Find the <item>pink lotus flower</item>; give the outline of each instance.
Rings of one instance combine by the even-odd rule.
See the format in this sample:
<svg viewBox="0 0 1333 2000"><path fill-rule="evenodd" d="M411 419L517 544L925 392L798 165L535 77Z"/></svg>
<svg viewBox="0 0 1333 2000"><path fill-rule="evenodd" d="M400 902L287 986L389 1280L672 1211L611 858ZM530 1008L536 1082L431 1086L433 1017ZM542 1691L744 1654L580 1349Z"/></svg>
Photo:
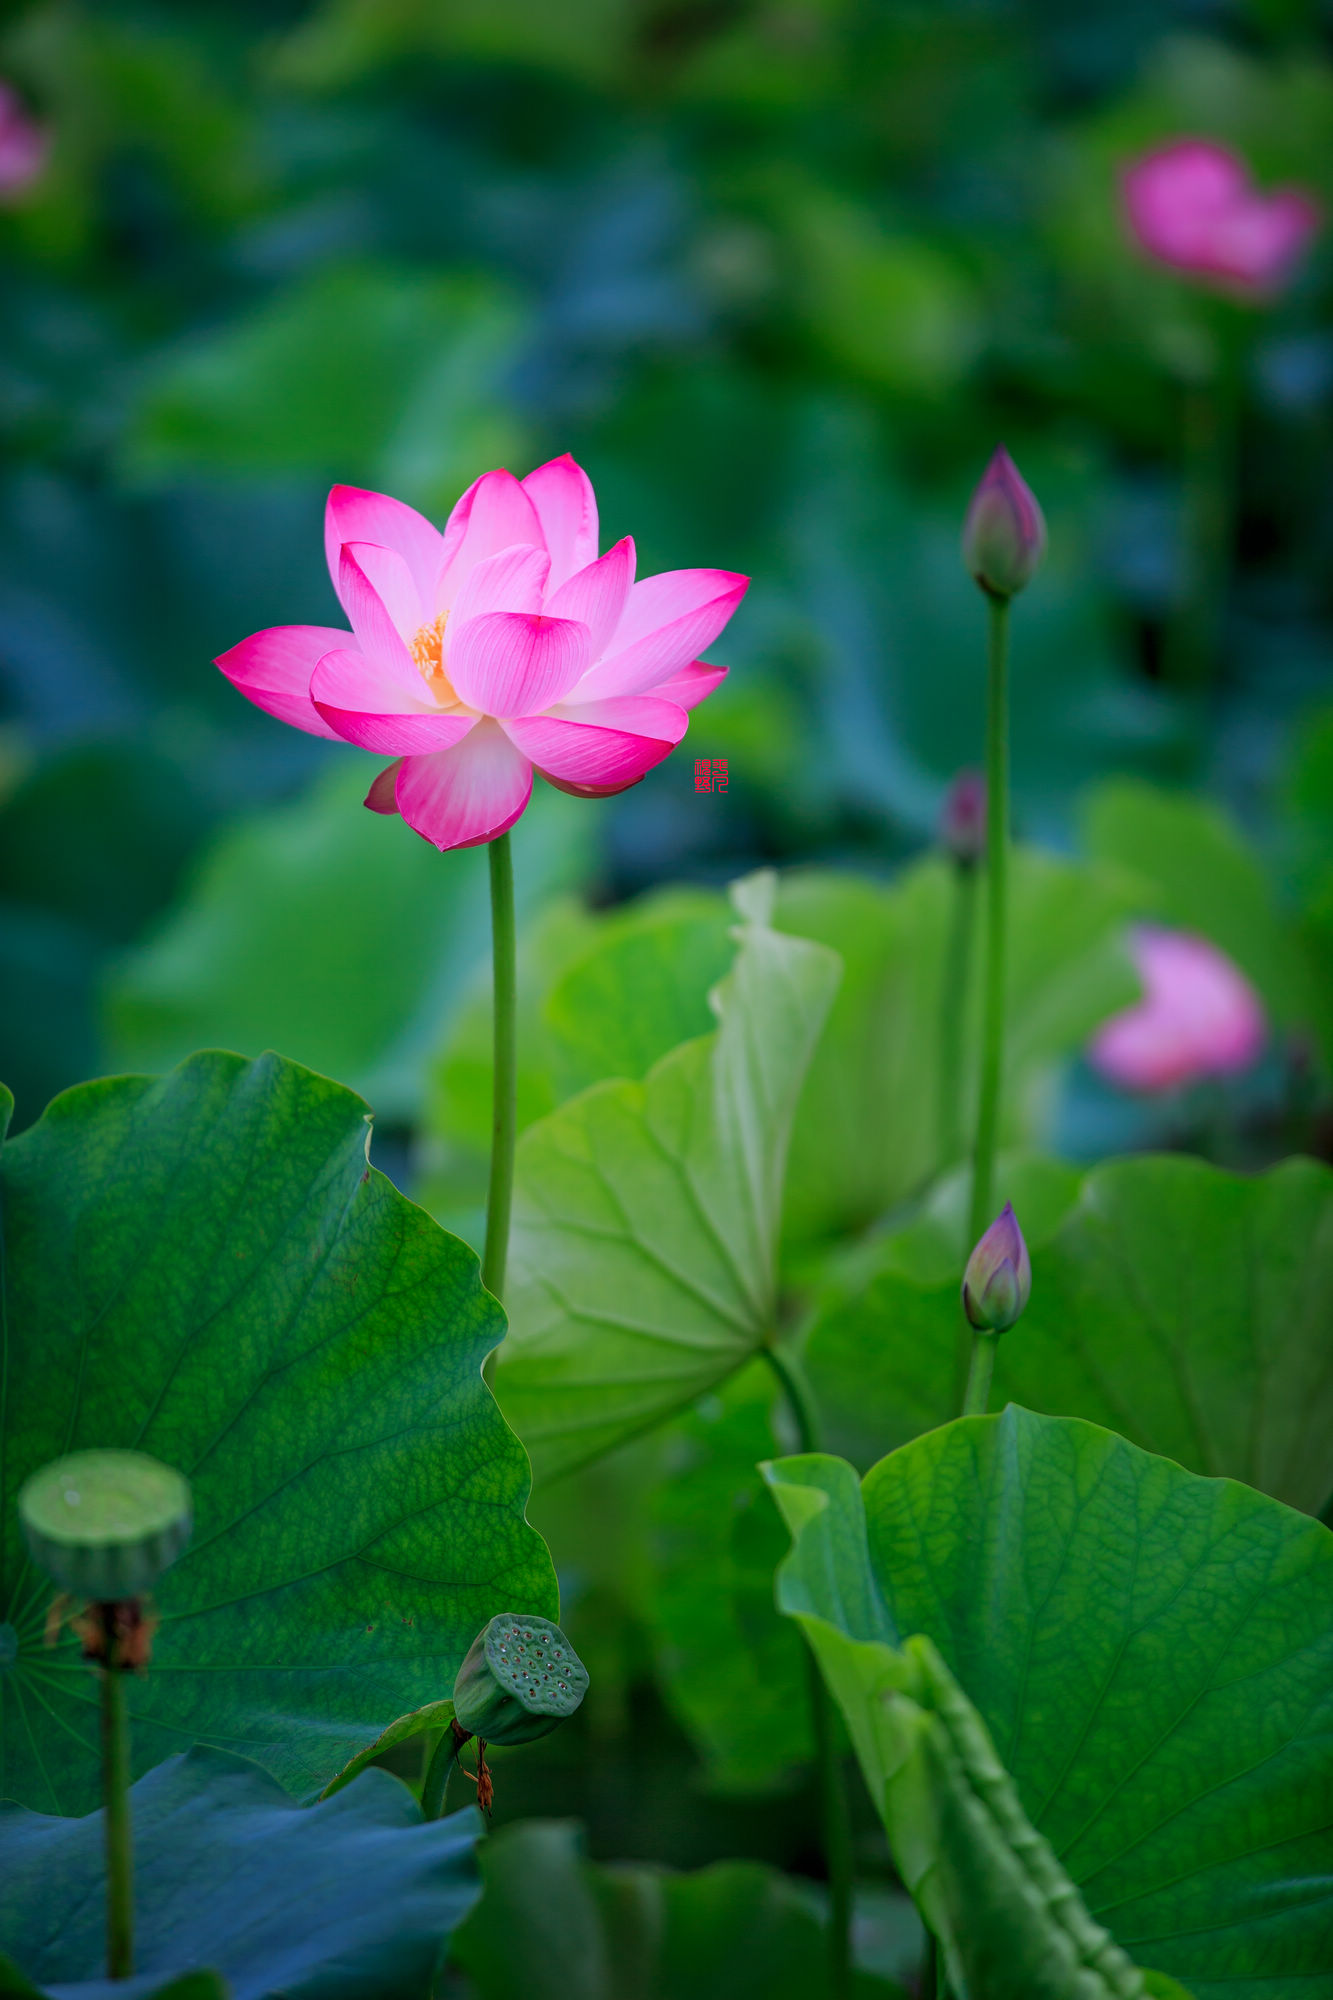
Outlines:
<svg viewBox="0 0 1333 2000"><path fill-rule="evenodd" d="M1322 222L1322 210L1312 196L1297 187L1282 188L1266 195L1254 188L1245 161L1227 149L1207 140L1186 137L1148 154L1125 170L1121 187L1131 232L1151 257L1180 271L1257 298L1272 294L1286 283Z"/></svg>
<svg viewBox="0 0 1333 2000"><path fill-rule="evenodd" d="M719 684L728 670L697 659L724 627L748 586L748 578L721 570L682 570L635 580L635 544L627 537L599 558L597 505L586 474L566 454L520 480L500 469L481 476L456 504L442 534L413 509L386 496L345 486L332 490L326 513L326 550L334 585L353 630L287 626L258 633L218 658L217 665L252 702L288 723L397 759L371 785L366 804L378 812L397 813L441 850L490 842L510 827L528 805L534 769L559 789L590 798L615 793L636 783L685 736L689 711Z"/></svg>
<svg viewBox="0 0 1333 2000"><path fill-rule="evenodd" d="M1201 1078L1240 1072L1256 1062L1268 1032L1263 1006L1249 982L1230 959L1207 940L1191 934L1145 926L1132 933L1131 949L1144 989L1144 998L1105 1022L1088 1048L1091 1061L1111 1082L1131 1092L1160 1092Z"/></svg>
<svg viewBox="0 0 1333 2000"><path fill-rule="evenodd" d="M50 131L29 114L18 92L5 79L0 79L0 203L9 204L20 198L44 170L50 147Z"/></svg>

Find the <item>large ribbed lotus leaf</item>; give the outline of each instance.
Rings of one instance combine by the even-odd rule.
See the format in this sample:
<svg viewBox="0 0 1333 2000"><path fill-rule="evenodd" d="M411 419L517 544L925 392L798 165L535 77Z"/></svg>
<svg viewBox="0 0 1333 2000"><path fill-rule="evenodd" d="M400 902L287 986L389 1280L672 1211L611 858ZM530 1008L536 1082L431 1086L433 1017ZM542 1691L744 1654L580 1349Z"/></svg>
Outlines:
<svg viewBox="0 0 1333 2000"><path fill-rule="evenodd" d="M860 1482L843 1461L817 1456L781 1461L768 1472L795 1544L779 1575L780 1605L803 1624L844 1714L903 1876L946 1943L956 1984L972 2000L1133 2000L1142 1963L1180 1980L1198 2000L1308 2000L1333 1993L1333 1538L1323 1526L1235 1482L1200 1478L1093 1425L1009 1408L1002 1416L956 1421L894 1452Z"/></svg>
<svg viewBox="0 0 1333 2000"><path fill-rule="evenodd" d="M481 1361L504 1335L504 1315L480 1284L476 1257L369 1166L366 1106L342 1087L273 1055L252 1063L219 1052L197 1056L163 1079L117 1078L72 1089L0 1153L4 1260L0 1448L0 1792L44 1812L85 1811L97 1798L97 1690L72 1640L48 1650L42 1632L54 1589L25 1556L14 1501L24 1477L64 1451L94 1446L140 1448L185 1473L194 1488L194 1539L156 1591L161 1620L150 1674L129 1686L137 1771L198 1740L253 1757L301 1796L317 1791L395 1717L447 1696L467 1645L496 1611L558 1612L548 1551L524 1518L528 1464L481 1378Z"/></svg>

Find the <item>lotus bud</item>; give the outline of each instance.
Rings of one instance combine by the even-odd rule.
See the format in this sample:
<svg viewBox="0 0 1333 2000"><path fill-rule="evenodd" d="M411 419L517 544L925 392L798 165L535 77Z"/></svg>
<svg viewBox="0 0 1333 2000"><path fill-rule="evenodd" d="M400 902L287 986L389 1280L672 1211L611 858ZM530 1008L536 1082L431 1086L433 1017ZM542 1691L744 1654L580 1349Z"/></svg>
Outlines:
<svg viewBox="0 0 1333 2000"><path fill-rule="evenodd" d="M455 1720L460 1729L490 1744L517 1745L541 1738L578 1709L589 1686L589 1674L559 1627L541 1618L505 1613L492 1618L472 1644L455 1681L453 1696Z"/></svg>
<svg viewBox="0 0 1333 2000"><path fill-rule="evenodd" d="M956 774L946 794L939 822L939 837L942 845L958 864L971 867L983 856L986 843L987 795L984 775L979 770L965 769Z"/></svg>
<svg viewBox="0 0 1333 2000"><path fill-rule="evenodd" d="M191 1490L182 1475L143 1453L121 1450L86 1450L62 1457L34 1473L21 1487L16 1504L32 1558L64 1592L98 1603L122 1602L141 1596L184 1549L192 1528Z"/></svg>
<svg viewBox="0 0 1333 2000"><path fill-rule="evenodd" d="M998 1334L1013 1326L1026 1307L1031 1294L1031 1267L1029 1254L1011 1204L1007 1203L1001 1213L981 1237L968 1260L962 1286L962 1300L967 1319L976 1331Z"/></svg>
<svg viewBox="0 0 1333 2000"><path fill-rule="evenodd" d="M972 497L963 527L962 550L966 566L980 587L990 595L1006 600L1023 589L1033 576L1046 550L1046 528L1041 508L1007 451L1002 445L996 449Z"/></svg>

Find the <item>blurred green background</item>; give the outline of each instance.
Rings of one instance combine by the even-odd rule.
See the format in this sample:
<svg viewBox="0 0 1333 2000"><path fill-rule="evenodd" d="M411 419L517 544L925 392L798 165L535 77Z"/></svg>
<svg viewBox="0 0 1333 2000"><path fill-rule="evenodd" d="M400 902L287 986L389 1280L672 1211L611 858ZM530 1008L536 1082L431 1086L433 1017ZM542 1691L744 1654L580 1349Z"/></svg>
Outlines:
<svg viewBox="0 0 1333 2000"><path fill-rule="evenodd" d="M529 831L529 884L582 881L604 901L668 878L719 881L758 861L818 858L883 870L930 839L944 782L982 748L980 607L957 562L957 521L994 441L1005 438L1047 507L1052 556L1018 611L1015 735L1019 830L1067 845L1088 783L1112 769L1213 791L1293 881L1301 859L1282 798L1321 791L1309 720L1333 694L1333 374L1327 238L1276 306L1232 307L1146 265L1124 240L1115 169L1142 145L1189 130L1241 145L1262 181L1293 179L1333 197L1333 11L1301 0L1026 0L565 0L336 0L162 7L57 3L10 10L0 65L54 137L46 170L0 212L5 308L0 324L0 789L0 1063L27 1122L56 1088L109 1067L158 1066L204 1040L277 1045L371 1091L383 1124L412 1127L425 1058L483 940L474 869L350 808L370 760L282 728L238 699L209 661L258 626L336 617L321 557L321 500L335 478L385 488L441 516L477 470L573 451L595 478L607 538L634 532L642 571L696 562L751 570L755 586L719 650L734 678L696 717L686 752L611 805L545 812ZM1162 639L1180 591L1181 376L1201 340L1239 355L1237 564L1216 671L1206 687L1173 685ZM695 796L692 757L728 758L728 795Z"/></svg>

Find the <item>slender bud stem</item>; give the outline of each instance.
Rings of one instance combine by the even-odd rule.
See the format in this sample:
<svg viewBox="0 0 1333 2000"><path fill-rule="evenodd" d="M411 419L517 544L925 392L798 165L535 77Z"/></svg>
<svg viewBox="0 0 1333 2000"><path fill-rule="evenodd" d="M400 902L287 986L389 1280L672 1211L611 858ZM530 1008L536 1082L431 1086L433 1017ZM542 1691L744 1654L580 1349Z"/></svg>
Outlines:
<svg viewBox="0 0 1333 2000"><path fill-rule="evenodd" d="M978 1240L991 1217L1004 1059L1009 821L1008 669L1008 599L989 594L989 649L987 749L987 898L986 957L981 1071L968 1236L969 1247ZM992 1337L978 1334L973 1337L971 1365L964 1405L965 1414L985 1413L995 1356Z"/></svg>
<svg viewBox="0 0 1333 2000"><path fill-rule="evenodd" d="M997 1335L974 1331L971 1358L962 1411L963 1416L987 1414L993 1373Z"/></svg>
<svg viewBox="0 0 1333 2000"><path fill-rule="evenodd" d="M853 1981L851 1942L853 1907L853 1864L850 1814L841 1759L838 1753L831 1699L813 1650L807 1649L808 1696L820 1795L823 1838L829 1885L828 1959L830 2000L850 2000ZM780 1386L794 1423L802 1452L811 1453L821 1450L819 1418L810 1389L797 1363L785 1356L771 1342L762 1349Z"/></svg>
<svg viewBox="0 0 1333 2000"><path fill-rule="evenodd" d="M101 1607L108 1625L105 1663L98 1669L101 1683L101 1735L107 1899L107 1969L110 1980L128 1978L133 1972L133 1861L129 1787L130 1777L129 1736L124 1677L120 1664L120 1644L115 1625L113 1605Z"/></svg>
<svg viewBox="0 0 1333 2000"><path fill-rule="evenodd" d="M497 1300L503 1297L511 1213L517 1115L516 1104L517 1037L516 1022L516 945L512 853L507 832L489 844L493 958L493 1104L492 1141L482 1282Z"/></svg>

